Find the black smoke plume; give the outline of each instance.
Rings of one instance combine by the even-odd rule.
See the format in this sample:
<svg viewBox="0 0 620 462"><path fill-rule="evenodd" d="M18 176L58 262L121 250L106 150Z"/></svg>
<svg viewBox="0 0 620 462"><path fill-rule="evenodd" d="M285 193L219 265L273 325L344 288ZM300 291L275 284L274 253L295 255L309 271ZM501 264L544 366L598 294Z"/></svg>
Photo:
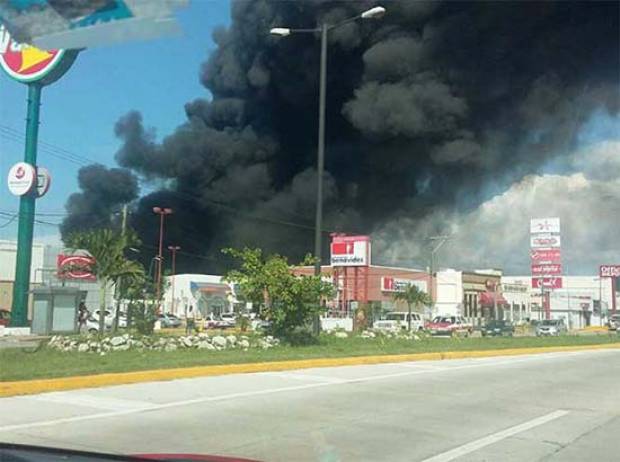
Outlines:
<svg viewBox="0 0 620 462"><path fill-rule="evenodd" d="M384 2L388 12L383 19L354 22L332 32L329 39L325 213L325 230L369 234L384 222L403 216L420 220L437 207L449 206L468 210L572 148L578 129L594 110L619 111L619 2L417 2L407 0ZM167 241L190 251L180 261L180 271L221 271L219 249L224 246L255 245L296 258L312 250L315 202L319 37L308 34L279 38L268 35L270 27L304 28L340 21L376 5L375 1L233 1L231 26L213 32L217 48L200 69L200 80L212 96L186 103L187 120L160 143L137 111L121 117L114 130L124 144L115 156L120 165L164 188L137 201L132 220L145 242L157 242L157 221L150 208L154 205L173 207L177 213L169 219ZM62 231L85 225L79 214L96 204L86 199L94 192L87 190L69 200L70 215Z"/></svg>

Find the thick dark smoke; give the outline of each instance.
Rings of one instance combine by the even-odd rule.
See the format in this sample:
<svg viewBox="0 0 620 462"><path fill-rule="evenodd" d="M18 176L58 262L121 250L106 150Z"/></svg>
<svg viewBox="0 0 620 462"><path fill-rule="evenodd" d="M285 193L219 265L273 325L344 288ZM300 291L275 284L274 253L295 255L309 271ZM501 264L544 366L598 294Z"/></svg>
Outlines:
<svg viewBox="0 0 620 462"><path fill-rule="evenodd" d="M359 21L332 32L329 40L325 214L325 229L367 234L399 216L421 220L439 206L468 210L575 147L577 130L595 109L616 113L620 105L618 92L619 52L619 3L613 2L416 2L407 0L385 2L388 12L382 20ZM179 213L169 220L169 239L196 254L213 259L181 259L181 271L217 271L221 246L256 245L297 258L312 250L312 227L315 204L319 41L313 34L269 37L270 27L313 27L324 21L333 23L375 6L377 2L295 1L233 1L231 27L213 32L217 49L201 67L200 80L213 97L186 103L187 121L160 143L137 111L119 119L114 130L124 144L115 157L121 166L166 187L138 201L133 221L145 242L156 242L156 219L149 208L153 205L171 205ZM70 198L71 216L65 224L64 232L84 223L72 209L92 192Z"/></svg>

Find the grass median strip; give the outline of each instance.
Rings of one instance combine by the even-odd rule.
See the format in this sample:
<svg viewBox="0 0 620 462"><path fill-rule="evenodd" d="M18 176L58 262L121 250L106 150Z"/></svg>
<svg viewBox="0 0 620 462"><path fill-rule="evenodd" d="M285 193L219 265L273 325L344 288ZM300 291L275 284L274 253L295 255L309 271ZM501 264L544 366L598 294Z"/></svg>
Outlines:
<svg viewBox="0 0 620 462"><path fill-rule="evenodd" d="M114 352L103 357L95 354L59 352L44 348L34 352L10 349L0 351L0 396L138 382L237 373L348 365L420 360L456 359L466 357L477 357L598 348L620 348L620 337L600 336L570 336L555 338L485 338L451 339L436 338L411 341L396 339L366 339L356 338L340 339L326 336L316 345L300 347L283 346L267 350L236 350L214 351L192 350L168 352L140 351Z"/></svg>

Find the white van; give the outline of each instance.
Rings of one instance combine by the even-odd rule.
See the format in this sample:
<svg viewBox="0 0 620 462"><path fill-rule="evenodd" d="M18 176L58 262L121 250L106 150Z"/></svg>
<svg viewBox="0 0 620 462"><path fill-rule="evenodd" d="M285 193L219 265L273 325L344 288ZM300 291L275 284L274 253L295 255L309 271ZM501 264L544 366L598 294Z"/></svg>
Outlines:
<svg viewBox="0 0 620 462"><path fill-rule="evenodd" d="M373 323L373 328L381 330L406 330L408 326L408 312L392 312L387 314L383 320L378 320ZM424 326L424 323L421 315L417 313L411 313L411 331L417 331L422 330Z"/></svg>

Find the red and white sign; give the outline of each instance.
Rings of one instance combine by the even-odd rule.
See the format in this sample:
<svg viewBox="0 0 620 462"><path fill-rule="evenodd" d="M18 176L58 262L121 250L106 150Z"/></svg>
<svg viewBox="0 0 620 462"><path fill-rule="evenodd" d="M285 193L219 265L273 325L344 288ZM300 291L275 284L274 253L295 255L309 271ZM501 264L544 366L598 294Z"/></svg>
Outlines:
<svg viewBox="0 0 620 462"><path fill-rule="evenodd" d="M45 77L60 63L65 52L64 50L41 50L30 45L18 43L10 37L10 33L0 24L0 65L9 76L16 80L26 83L37 81Z"/></svg>
<svg viewBox="0 0 620 462"><path fill-rule="evenodd" d="M331 244L331 266L366 266L370 265L370 236L333 236Z"/></svg>
<svg viewBox="0 0 620 462"><path fill-rule="evenodd" d="M531 272L533 276L553 276L562 274L562 268L561 264L533 264L531 267Z"/></svg>
<svg viewBox="0 0 620 462"><path fill-rule="evenodd" d="M13 195L22 196L31 192L36 187L36 169L30 164L23 162L17 162L9 171L7 181L9 190Z"/></svg>
<svg viewBox="0 0 620 462"><path fill-rule="evenodd" d="M616 278L620 277L620 265L601 265L600 268L600 277L607 277Z"/></svg>
<svg viewBox="0 0 620 462"><path fill-rule="evenodd" d="M561 247L561 237L558 235L545 234L543 235L532 235L530 238L530 246L532 249L545 248L557 248Z"/></svg>
<svg viewBox="0 0 620 462"><path fill-rule="evenodd" d="M535 218L531 219L530 226L530 234L545 233L560 233L560 218L556 217L550 218Z"/></svg>
<svg viewBox="0 0 620 462"><path fill-rule="evenodd" d="M563 286L561 277L543 277L539 278L533 277L532 280L532 288L536 289L543 288L555 289L559 289Z"/></svg>
<svg viewBox="0 0 620 462"><path fill-rule="evenodd" d="M95 261L93 257L82 255L67 255L59 254L57 257L57 274L59 279L75 279L92 281L96 280L96 276L91 272L91 268Z"/></svg>
<svg viewBox="0 0 620 462"><path fill-rule="evenodd" d="M426 281L420 280L401 279L397 278L389 277L381 277L381 292L401 292L406 290L410 286L416 286L420 290L426 292L427 290L427 285Z"/></svg>
<svg viewBox="0 0 620 462"><path fill-rule="evenodd" d="M561 249L557 248L558 249L545 249L531 250L530 253L532 264L545 264L560 263L561 259Z"/></svg>

